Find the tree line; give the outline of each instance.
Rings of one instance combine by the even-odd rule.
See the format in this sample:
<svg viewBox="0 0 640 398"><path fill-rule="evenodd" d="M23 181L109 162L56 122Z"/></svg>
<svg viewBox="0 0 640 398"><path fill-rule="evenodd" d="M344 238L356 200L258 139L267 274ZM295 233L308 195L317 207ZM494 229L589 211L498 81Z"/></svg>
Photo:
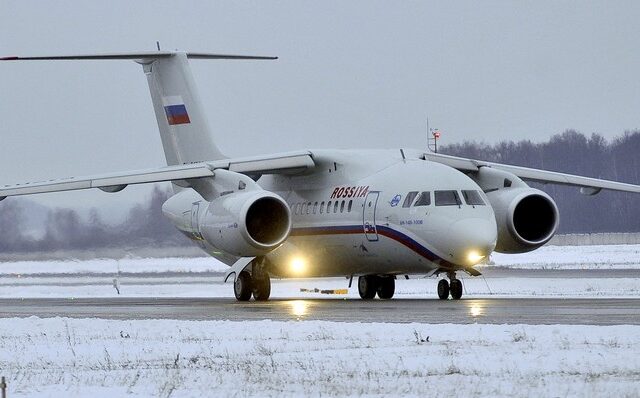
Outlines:
<svg viewBox="0 0 640 398"><path fill-rule="evenodd" d="M135 206L130 209L125 221L116 225L110 225L104 222L96 209L91 210L88 219L83 220L75 210L60 208L48 210L44 234L38 238L31 237L24 229L26 213L30 202L9 197L0 204L0 252L19 252L116 247L178 246L192 244L184 237L161 215L161 206L171 193L156 186L148 203ZM529 140L500 142L496 144L489 144L469 141L441 146L438 152L452 155L601 178L636 184L640 184L640 131L629 131L609 142L597 133L588 137L574 130L568 130L563 133L554 136L547 142L535 143ZM548 193L555 199L560 211L559 233L625 232L640 232L640 195L604 191L595 196L584 196L575 188L531 183L531 185Z"/></svg>
<svg viewBox="0 0 640 398"><path fill-rule="evenodd" d="M612 180L634 184L640 184L640 130L629 131L610 141L597 134L586 136L574 130L567 130L561 134L555 135L547 142L535 143L529 140L500 142L493 145L471 141L439 147L440 153L502 163ZM546 185L531 183L530 185L546 192L554 198L560 211L559 233L632 232L640 232L640 194L603 191L594 196L583 196L577 188L554 185Z"/></svg>
<svg viewBox="0 0 640 398"><path fill-rule="evenodd" d="M32 202L9 198L0 203L0 252L27 252L72 249L123 248L159 246L177 246L189 244L189 240L177 231L173 226L162 214L161 207L171 194L169 191L156 186L148 203L136 205L130 209L127 216L123 222L115 225L106 224L95 207L90 210L89 217L85 220L73 209L61 208L49 209L44 224L44 234L38 238L34 238L24 230L25 220Z"/></svg>

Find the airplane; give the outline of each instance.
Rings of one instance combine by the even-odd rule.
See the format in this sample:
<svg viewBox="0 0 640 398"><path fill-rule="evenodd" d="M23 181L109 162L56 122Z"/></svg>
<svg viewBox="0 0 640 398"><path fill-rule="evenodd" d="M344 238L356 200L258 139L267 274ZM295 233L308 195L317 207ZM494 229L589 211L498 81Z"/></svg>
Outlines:
<svg viewBox="0 0 640 398"><path fill-rule="evenodd" d="M95 188L110 193L121 192L127 185L170 181L174 194L162 206L163 214L184 234L210 255L228 265L224 280L233 277L234 295L238 301L268 300L271 292L271 278L314 277L347 277L350 288L355 275L361 299L391 299L394 295L396 277L445 275L437 284L438 299L461 299L464 287L456 273L464 272L474 277L481 274L476 266L486 260L492 252L523 253L539 248L553 238L559 223L558 207L546 192L528 186L526 181L578 187L584 195L594 195L604 190L640 193L640 186L636 185L445 155L417 149L353 150L305 150L229 159L218 148L203 109L189 65L189 59L240 60L274 60L278 57L231 55L175 51L149 52L56 56L2 57L0 61L59 60L132 60L141 65L146 76L168 167L40 182L0 186L0 200L10 196Z"/></svg>

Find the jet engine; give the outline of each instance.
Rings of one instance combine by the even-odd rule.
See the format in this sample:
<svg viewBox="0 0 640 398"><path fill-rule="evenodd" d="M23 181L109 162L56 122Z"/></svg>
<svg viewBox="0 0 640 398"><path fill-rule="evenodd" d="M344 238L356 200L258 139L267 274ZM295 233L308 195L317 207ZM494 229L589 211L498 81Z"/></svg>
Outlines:
<svg viewBox="0 0 640 398"><path fill-rule="evenodd" d="M271 192L260 190L253 190L233 193L219 197L209 204L205 217L201 220L200 231L204 239L216 248L233 255L243 257L264 255L278 247L288 238L291 228L291 215L287 203L279 196Z"/></svg>
<svg viewBox="0 0 640 398"><path fill-rule="evenodd" d="M505 253L522 253L534 250L548 242L555 233L559 222L558 209L552 198L542 191L528 187L508 188L486 193L494 210L498 229L498 238L495 251Z"/></svg>
<svg viewBox="0 0 640 398"><path fill-rule="evenodd" d="M556 232L559 221L558 209L552 198L544 192L530 187L521 179L512 173L489 167L480 167L479 171L469 175L485 192L494 210L498 231L498 237L495 251L506 253L522 253L534 250L548 242Z"/></svg>

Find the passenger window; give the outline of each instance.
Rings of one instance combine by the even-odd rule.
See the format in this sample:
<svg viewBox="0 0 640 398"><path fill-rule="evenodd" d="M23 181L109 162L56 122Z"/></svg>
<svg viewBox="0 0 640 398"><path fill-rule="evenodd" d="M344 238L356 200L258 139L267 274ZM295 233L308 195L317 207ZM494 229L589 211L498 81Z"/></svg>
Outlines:
<svg viewBox="0 0 640 398"><path fill-rule="evenodd" d="M301 215L305 213L306 207L306 203L302 203L301 207L301 211L300 213Z"/></svg>
<svg viewBox="0 0 640 398"><path fill-rule="evenodd" d="M331 206L332 202L330 201L328 201L327 206L326 213L329 214L330 214L331 208Z"/></svg>
<svg viewBox="0 0 640 398"><path fill-rule="evenodd" d="M424 191L425 192L421 192L421 193L417 200L415 204L415 206L427 206L431 204L431 197L430 192Z"/></svg>
<svg viewBox="0 0 640 398"><path fill-rule="evenodd" d="M472 206L478 205L482 206L486 204L485 203L481 196L479 192L475 190L463 190L462 192L465 202L469 205L474 205Z"/></svg>
<svg viewBox="0 0 640 398"><path fill-rule="evenodd" d="M348 204L348 210L346 211L351 212L352 208L353 200L350 200Z"/></svg>
<svg viewBox="0 0 640 398"><path fill-rule="evenodd" d="M313 214L316 214L318 206L318 202L315 202L314 205L313 210Z"/></svg>
<svg viewBox="0 0 640 398"><path fill-rule="evenodd" d="M323 202L325 201L321 202L320 209L320 214L322 214L324 210L325 202Z"/></svg>
<svg viewBox="0 0 640 398"><path fill-rule="evenodd" d="M418 194L418 191L411 191L413 192L409 192L406 197L402 207L405 208L407 208L411 206L414 200Z"/></svg>
<svg viewBox="0 0 640 398"><path fill-rule="evenodd" d="M458 205L458 206L462 204L460 197L457 191L451 190L447 191L435 191L434 196L435 194L435 206L445 206Z"/></svg>
<svg viewBox="0 0 640 398"><path fill-rule="evenodd" d="M341 203L340 209L340 213L343 213L344 211L345 206L345 202L344 199Z"/></svg>
<svg viewBox="0 0 640 398"><path fill-rule="evenodd" d="M334 207L333 212L336 213L337 213L339 203L337 200L334 204Z"/></svg>
<svg viewBox="0 0 640 398"><path fill-rule="evenodd" d="M312 203L310 202L308 202L307 207L307 209L306 214L310 214L311 210Z"/></svg>

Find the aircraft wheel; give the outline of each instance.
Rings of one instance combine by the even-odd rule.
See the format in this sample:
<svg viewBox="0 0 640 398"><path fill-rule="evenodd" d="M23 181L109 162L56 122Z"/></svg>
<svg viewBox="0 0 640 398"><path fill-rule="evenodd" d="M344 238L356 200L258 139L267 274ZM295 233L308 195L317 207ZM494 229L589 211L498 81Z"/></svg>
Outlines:
<svg viewBox="0 0 640 398"><path fill-rule="evenodd" d="M457 300L461 298L463 293L463 287L462 282L458 279L452 279L450 283L450 289L451 297L455 300Z"/></svg>
<svg viewBox="0 0 640 398"><path fill-rule="evenodd" d="M376 294L378 286L378 278L373 275L369 275L365 276L360 276L358 280L358 288L359 294L362 299L369 300L374 298Z"/></svg>
<svg viewBox="0 0 640 398"><path fill-rule="evenodd" d="M265 271L264 275L259 278L253 278L253 295L256 301L264 301L268 300L270 296L271 286L270 279L269 275Z"/></svg>
<svg viewBox="0 0 640 398"><path fill-rule="evenodd" d="M390 299L393 297L395 290L395 280L394 276L385 276L379 278L379 285L377 291L378 297L381 299Z"/></svg>
<svg viewBox="0 0 640 398"><path fill-rule="evenodd" d="M247 301L251 298L252 290L252 279L250 274L246 271L242 271L236 278L234 284L234 292L235 296L238 301Z"/></svg>
<svg viewBox="0 0 640 398"><path fill-rule="evenodd" d="M438 297L442 300L444 300L448 299L450 290L449 284L447 280L443 279L439 281L437 289L438 293Z"/></svg>

